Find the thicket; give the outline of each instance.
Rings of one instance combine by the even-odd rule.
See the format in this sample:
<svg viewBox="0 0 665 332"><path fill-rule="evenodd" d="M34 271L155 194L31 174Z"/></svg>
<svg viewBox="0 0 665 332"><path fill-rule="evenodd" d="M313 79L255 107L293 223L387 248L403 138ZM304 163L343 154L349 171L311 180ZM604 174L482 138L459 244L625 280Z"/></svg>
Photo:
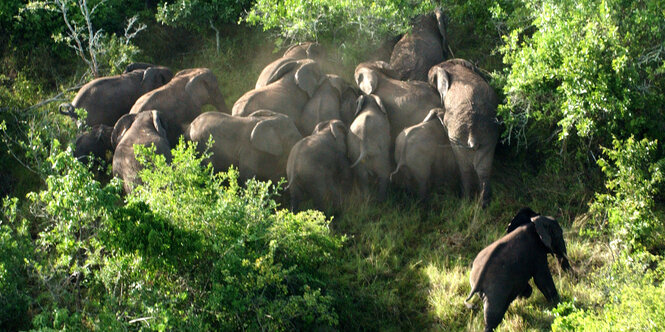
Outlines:
<svg viewBox="0 0 665 332"><path fill-rule="evenodd" d="M279 209L280 185L252 182L240 187L233 170L215 175L185 143L174 150L172 165L144 150L144 185L122 200L117 183L99 184L87 167L73 159L67 145L77 129L70 120L57 116L56 104L38 104L48 98L69 99L73 93L62 91L78 82L87 68L59 36L68 33L59 14L42 10L24 10L26 1L6 1L0 4L1 51L0 100L0 195L4 197L0 227L0 329L157 329L308 330L331 326L343 329L378 329L465 328L482 326L478 317L467 317L460 300L467 293L466 268L475 253L502 233L502 224L527 202L541 212L556 213L569 232L571 258L581 269L575 278L562 277L562 304L542 315L543 297L513 305L526 322L507 317L505 325L561 330L663 329L665 231L663 197L665 79L665 15L658 0L622 1L491 0L432 2L400 0L364 1L224 1L128 2L109 0L101 3L91 23L105 34L101 74L117 73L130 60L154 61L177 67L208 65L214 68L226 96L238 96L261 67L256 64L228 64L248 56L247 49L273 50L293 41L316 39L332 50L339 48L343 73L348 76L355 62L373 55L376 44L408 30L409 19L440 4L449 18L449 39L456 56L464 57L493 72L492 84L504 100L498 111L504 129L493 178L496 184L495 202L485 211L449 195L438 195L424 207L395 192L384 205L353 204L332 222L318 211L294 214ZM204 35L203 43L218 44L219 52L197 51L171 58L155 40L174 42L164 34L186 35L193 31L184 44ZM256 46L264 40L225 35L227 24L240 21L266 28L273 44ZM128 18L135 16L149 27L131 45L122 39ZM73 15L71 19L83 25L83 16ZM72 13L78 2L68 1Z"/></svg>

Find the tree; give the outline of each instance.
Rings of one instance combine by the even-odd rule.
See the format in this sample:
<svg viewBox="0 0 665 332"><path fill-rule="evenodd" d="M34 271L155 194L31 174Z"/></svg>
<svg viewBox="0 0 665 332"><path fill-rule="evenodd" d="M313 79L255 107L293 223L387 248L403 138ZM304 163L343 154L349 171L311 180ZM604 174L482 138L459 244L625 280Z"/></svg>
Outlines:
<svg viewBox="0 0 665 332"><path fill-rule="evenodd" d="M237 22L242 12L250 7L252 0L177 0L172 3L164 2L160 4L156 15L157 21L167 25L183 28L201 33L209 27L216 33L216 50L219 54L220 44L220 34L219 25L225 23L233 23Z"/></svg>

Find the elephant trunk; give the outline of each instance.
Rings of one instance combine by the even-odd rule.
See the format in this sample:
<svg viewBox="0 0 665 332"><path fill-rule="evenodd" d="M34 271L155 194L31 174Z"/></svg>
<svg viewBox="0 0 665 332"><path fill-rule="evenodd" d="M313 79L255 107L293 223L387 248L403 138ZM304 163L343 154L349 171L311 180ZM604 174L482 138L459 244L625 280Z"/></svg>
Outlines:
<svg viewBox="0 0 665 332"><path fill-rule="evenodd" d="M213 104L218 111L224 113L231 114L231 112L227 107L224 99L220 92L214 98Z"/></svg>
<svg viewBox="0 0 665 332"><path fill-rule="evenodd" d="M573 271L573 270L569 262L569 260L566 254L561 254L563 255L556 255L558 256L557 258L559 262L559 263L564 271Z"/></svg>

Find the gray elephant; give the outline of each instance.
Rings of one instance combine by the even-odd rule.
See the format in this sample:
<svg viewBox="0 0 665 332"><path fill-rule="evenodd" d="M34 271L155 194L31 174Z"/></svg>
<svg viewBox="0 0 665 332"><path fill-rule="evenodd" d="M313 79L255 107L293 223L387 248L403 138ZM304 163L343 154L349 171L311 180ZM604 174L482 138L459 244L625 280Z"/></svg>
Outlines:
<svg viewBox="0 0 665 332"><path fill-rule="evenodd" d="M111 143L111 136L114 128L103 124L94 126L90 130L80 134L76 137L74 155L78 160L86 164L92 163L91 166L97 179L107 179L102 175L107 164L112 163L113 153L113 147Z"/></svg>
<svg viewBox="0 0 665 332"><path fill-rule="evenodd" d="M390 125L385 108L380 98L375 95L361 95L357 101L357 116L350 126L347 138L348 156L350 160L354 161L351 167L355 178L363 193L369 193L370 183L376 183L377 200L381 201L385 200L389 182L389 178L392 167L390 158L391 152Z"/></svg>
<svg viewBox="0 0 665 332"><path fill-rule="evenodd" d="M401 38L394 47L390 59L390 66L396 73L399 80L413 80L426 81L429 69L433 66L445 60L450 57L446 34L446 19L441 9L437 9L432 13L416 17L413 23L412 30Z"/></svg>
<svg viewBox="0 0 665 332"><path fill-rule="evenodd" d="M292 59L282 65L269 80L267 85L260 88L249 91L239 98L232 107L232 114L235 116L247 116L252 113L259 110L268 109L289 116L294 122L298 123L304 107L307 102L314 94L318 88L323 76L319 67L315 61L309 59L297 60ZM301 134L306 135L310 133L301 131Z"/></svg>
<svg viewBox="0 0 665 332"><path fill-rule="evenodd" d="M130 114L134 114L148 110L159 110L163 121L168 124L167 136L170 143L174 146L178 143L179 137L184 134L190 123L200 114L203 105L211 104L220 112L230 113L219 87L217 79L210 69L204 68L185 69L177 73L169 83L158 89L152 91L139 98L131 109Z"/></svg>
<svg viewBox="0 0 665 332"><path fill-rule="evenodd" d="M346 125L339 120L330 120L318 124L311 135L304 138L295 144L289 155L287 163L287 172L288 188L291 198L291 207L292 211L298 211L301 202L306 198L311 198L318 209L323 210L329 207L339 208L344 194L350 191L352 178L350 166L347 157L346 136L348 132Z"/></svg>
<svg viewBox="0 0 665 332"><path fill-rule="evenodd" d="M391 126L391 137L393 141L403 129L421 122L427 115L429 111L434 108L441 107L441 101L435 90L425 82L415 81L401 81L395 78L395 74L387 63L382 61L360 63L355 70L355 80L361 90L365 95L374 94L379 96L383 102L387 111Z"/></svg>
<svg viewBox="0 0 665 332"><path fill-rule="evenodd" d="M513 221L520 225L510 232L481 251L476 257L472 266L470 275L471 291L465 302L469 308L473 306L467 302L478 292L484 303L485 331L493 331L499 324L512 301L517 297L527 298L533 293L529 281L532 277L536 285L548 301L556 302L560 299L548 265L547 254L554 254L564 270L572 270L567 257L566 248L562 230L557 221L550 217L538 215L528 218L530 212L523 209Z"/></svg>
<svg viewBox="0 0 665 332"><path fill-rule="evenodd" d="M425 200L433 188L444 186L456 190L459 185L459 172L452 148L444 129L439 122L437 114L445 112L440 108L431 110L422 123L404 129L396 139L395 148L395 161L397 165L395 170L391 175L391 180L405 188L410 192L416 194L420 200Z"/></svg>
<svg viewBox="0 0 665 332"><path fill-rule="evenodd" d="M91 127L101 125L113 126L120 117L128 113L134 104L142 95L166 84L172 79L173 75L169 68L163 67L150 67L146 69L139 69L119 75L94 79L81 87L72 102L60 105L60 113L76 118L75 108L84 108L87 112L86 124Z"/></svg>
<svg viewBox="0 0 665 332"><path fill-rule="evenodd" d="M323 121L338 119L342 120L342 113L350 113L349 107L353 107L353 111L355 111L355 103L352 104L346 103L342 99L343 93L349 90L350 85L339 76L331 74L327 74L321 80L316 91L304 106L301 114L296 124L301 132L310 134L317 124ZM341 107L345 107L344 111Z"/></svg>
<svg viewBox="0 0 665 332"><path fill-rule="evenodd" d="M166 157L167 162L170 162L171 156L170 148L164 123L161 118L160 113L154 110L150 110L136 114L128 114L123 116L116 124L112 132L111 141L115 148L112 165L113 165L113 175L122 179L125 193L130 193L134 186L141 183L138 173L143 168L135 156L134 145L154 146L156 154L160 154Z"/></svg>
<svg viewBox="0 0 665 332"><path fill-rule="evenodd" d="M257 89L265 86L272 82L271 78L284 64L293 60L308 59L319 61L324 58L324 52L322 47L318 43L308 42L293 45L287 49L282 57L269 64L263 69L258 78L255 87Z"/></svg>
<svg viewBox="0 0 665 332"><path fill-rule="evenodd" d="M444 62L432 68L429 73L429 83L439 91L440 97L445 109L443 114L439 113L438 117L445 128L452 146L460 170L464 196L471 197L476 191L480 191L483 207L490 203L491 196L490 177L494 153L499 135L499 125L496 116L496 110L498 103L497 97L493 89L481 75L480 70L466 60L458 59L453 59Z"/></svg>
<svg viewBox="0 0 665 332"><path fill-rule="evenodd" d="M285 115L265 110L252 113L249 117L238 117L216 112L203 113L192 122L189 129L189 139L198 143L198 149L205 150L208 139L212 135L214 143L210 150L213 154L210 158L215 171L226 171L232 164L239 168L240 178L242 182L255 176L261 180L269 180L277 182L286 175L286 163L291 149L302 137L292 121Z"/></svg>

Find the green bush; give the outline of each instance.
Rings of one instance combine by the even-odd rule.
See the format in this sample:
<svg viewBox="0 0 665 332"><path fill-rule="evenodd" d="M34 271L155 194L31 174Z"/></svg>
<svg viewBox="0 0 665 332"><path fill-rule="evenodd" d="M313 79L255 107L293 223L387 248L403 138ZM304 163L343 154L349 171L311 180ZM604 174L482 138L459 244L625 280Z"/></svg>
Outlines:
<svg viewBox="0 0 665 332"><path fill-rule="evenodd" d="M615 263L610 271L611 277L600 275L598 279L607 293L604 297L609 301L598 308L578 308L573 301L560 303L557 308L553 310L556 318L552 324L552 331L661 331L665 329L665 307L662 302L665 297L665 283L663 283L663 274L665 267L665 262L661 259L647 258L651 265L657 265L657 269L645 269L642 265L645 261L644 259L636 258L627 259L625 255L620 262Z"/></svg>
<svg viewBox="0 0 665 332"><path fill-rule="evenodd" d="M665 159L657 160L658 153L657 142L645 139L638 141L631 137L624 141L614 140L612 149L604 148L603 151L607 159L599 159L598 163L607 178L605 185L608 193L597 193L594 201L590 207L590 211L597 223L592 231L600 231L604 230L610 233L611 237L623 242L630 248L639 250L646 249L651 251L664 249L663 239L665 235L665 225L662 212L657 210L654 198L659 194L664 179Z"/></svg>
<svg viewBox="0 0 665 332"><path fill-rule="evenodd" d="M507 76L504 90L508 103L499 107L499 113L507 128L504 136L521 144L539 145L541 150L553 152L558 148L563 149L579 159L587 160L589 147L593 153L599 145L609 145L613 138L626 139L632 135L654 139L663 138L663 121L654 121L665 105L665 88L663 77L665 69L665 21L659 0L624 1L620 0L596 1L535 1L525 1L526 8L535 19L530 23L514 29L505 38L506 45L502 48ZM557 136L559 144L553 145L548 142Z"/></svg>

